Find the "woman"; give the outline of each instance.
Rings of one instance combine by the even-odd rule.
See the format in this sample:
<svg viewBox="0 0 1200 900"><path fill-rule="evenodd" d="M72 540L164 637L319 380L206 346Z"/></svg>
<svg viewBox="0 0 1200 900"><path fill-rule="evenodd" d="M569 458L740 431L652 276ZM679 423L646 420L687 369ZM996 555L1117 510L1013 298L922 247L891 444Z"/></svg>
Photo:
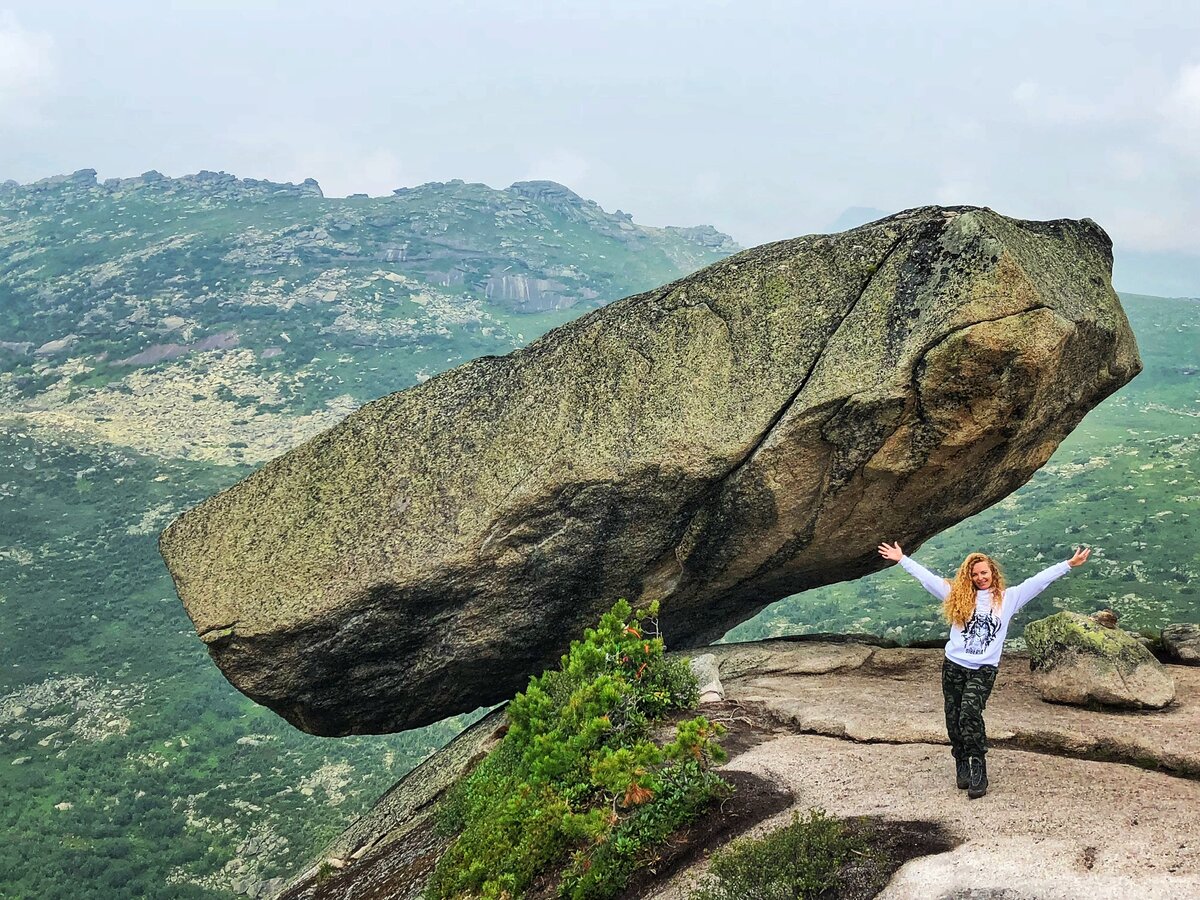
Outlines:
<svg viewBox="0 0 1200 900"><path fill-rule="evenodd" d="M987 751L983 712L994 683L1006 634L1013 616L1052 582L1087 560L1091 548L1077 548L1070 559L1054 565L1014 587L1006 587L1002 572L996 562L983 553L971 553L960 566L953 582L938 577L902 553L899 543L882 543L877 550L886 559L897 562L943 603L943 612L951 627L942 668L942 684L947 732L956 762L957 788L966 789L971 800L985 795L988 783L984 758Z"/></svg>

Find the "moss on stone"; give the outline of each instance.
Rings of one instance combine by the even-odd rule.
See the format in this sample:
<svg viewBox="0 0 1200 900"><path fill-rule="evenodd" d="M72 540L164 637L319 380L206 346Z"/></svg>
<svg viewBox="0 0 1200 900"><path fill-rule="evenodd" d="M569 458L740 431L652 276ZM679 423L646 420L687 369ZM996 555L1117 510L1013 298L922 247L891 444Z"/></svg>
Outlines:
<svg viewBox="0 0 1200 900"><path fill-rule="evenodd" d="M1065 611L1030 623L1025 627L1024 637L1031 656L1031 667L1037 669L1050 666L1063 654L1069 652L1081 652L1123 667L1128 667L1153 659L1148 650L1132 636L1119 628L1107 628L1081 614Z"/></svg>

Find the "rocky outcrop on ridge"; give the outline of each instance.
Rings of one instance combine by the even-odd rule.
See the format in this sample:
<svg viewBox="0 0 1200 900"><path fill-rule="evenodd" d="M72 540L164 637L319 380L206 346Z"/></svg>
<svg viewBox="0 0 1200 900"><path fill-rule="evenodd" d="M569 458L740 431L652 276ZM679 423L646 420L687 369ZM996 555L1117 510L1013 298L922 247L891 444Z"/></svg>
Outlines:
<svg viewBox="0 0 1200 900"><path fill-rule="evenodd" d="M799 810L818 805L837 817L883 815L890 819L923 820L950 830L962 842L952 851L916 859L898 871L880 897L884 900L937 897L1174 898L1200 894L1200 860L1193 851L1200 832L1195 810L1200 802L1200 676L1194 667L1169 666L1178 688L1177 702L1162 711L1109 712L1045 703L1036 692L1026 653L1006 652L987 709L989 791L984 799L970 800L955 787L953 766L946 740L940 691L941 651L813 643L767 642L721 646L721 676L729 697L747 704L762 703L767 715L793 733L762 744L733 759L726 770L762 772L794 792ZM704 867L695 867L648 896L665 900L682 900ZM787 824L791 809L760 825L763 832Z"/></svg>
<svg viewBox="0 0 1200 900"><path fill-rule="evenodd" d="M177 178L169 178L153 169L138 176L127 178L109 178L99 183L95 169L87 168L70 173L48 177L24 186L10 180L0 184L0 194L24 192L36 193L49 192L65 187L86 190L100 189L112 193L120 193L152 186L180 192L192 192L244 199L246 194L273 195L286 194L305 196L324 197L319 185L313 178L306 178L301 184L271 182L267 180L249 178L241 179L228 173L204 170Z"/></svg>
<svg viewBox="0 0 1200 900"><path fill-rule="evenodd" d="M751 249L664 287L612 303L505 357L481 359L364 407L330 430L182 516L163 533L160 546L186 608L215 661L238 688L308 732L332 735L407 729L511 696L618 597L662 600L662 625L680 647L704 645L780 597L877 570L880 534L914 549L932 535L999 500L1029 479L1088 410L1141 370L1134 339L1111 284L1111 244L1092 221L1019 222L985 209L928 207L832 236L812 236Z"/></svg>

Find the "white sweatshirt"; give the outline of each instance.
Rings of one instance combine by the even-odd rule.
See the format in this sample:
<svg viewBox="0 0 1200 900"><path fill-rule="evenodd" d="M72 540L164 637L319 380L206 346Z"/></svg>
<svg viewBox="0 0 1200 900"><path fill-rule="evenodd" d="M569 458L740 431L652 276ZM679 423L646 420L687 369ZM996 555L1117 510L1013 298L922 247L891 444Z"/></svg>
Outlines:
<svg viewBox="0 0 1200 900"><path fill-rule="evenodd" d="M986 665L998 665L1009 625L1014 615L1055 580L1069 572L1071 567L1067 561L1062 561L1042 571L1018 585L1006 588L999 613L993 611L991 591L976 591L976 611L963 628L952 624L945 652L945 657L966 668L977 669ZM919 580L928 591L940 600L945 600L950 590L950 583L937 576L907 556L902 556L900 563L905 570Z"/></svg>

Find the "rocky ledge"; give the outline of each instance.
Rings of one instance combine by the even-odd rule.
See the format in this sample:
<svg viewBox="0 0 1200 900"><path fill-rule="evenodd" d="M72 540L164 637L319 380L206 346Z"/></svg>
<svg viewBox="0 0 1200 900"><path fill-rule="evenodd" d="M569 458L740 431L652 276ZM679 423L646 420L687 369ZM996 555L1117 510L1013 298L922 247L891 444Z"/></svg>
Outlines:
<svg viewBox="0 0 1200 900"><path fill-rule="evenodd" d="M1200 817L1200 667L1170 666L1177 688L1176 703L1162 711L1105 712L1048 703L1038 698L1025 653L1007 653L988 710L990 788L985 798L972 801L957 789L942 722L939 650L879 647L865 642L782 641L712 646L726 697L717 716L736 723L739 740L722 772L758 795L762 816L743 815L732 828L707 830L723 837L750 827L756 833L786 825L793 811L819 807L838 817L867 816L928 834L950 835L949 846L931 847L898 869L881 896L885 898L1175 898L1200 895ZM406 777L372 811L325 850L332 874L317 882L317 864L288 888L286 898L417 897L444 844L429 826L443 790L487 749L504 717L498 710ZM704 846L682 854L676 873L641 883L630 896L683 900L705 870Z"/></svg>

